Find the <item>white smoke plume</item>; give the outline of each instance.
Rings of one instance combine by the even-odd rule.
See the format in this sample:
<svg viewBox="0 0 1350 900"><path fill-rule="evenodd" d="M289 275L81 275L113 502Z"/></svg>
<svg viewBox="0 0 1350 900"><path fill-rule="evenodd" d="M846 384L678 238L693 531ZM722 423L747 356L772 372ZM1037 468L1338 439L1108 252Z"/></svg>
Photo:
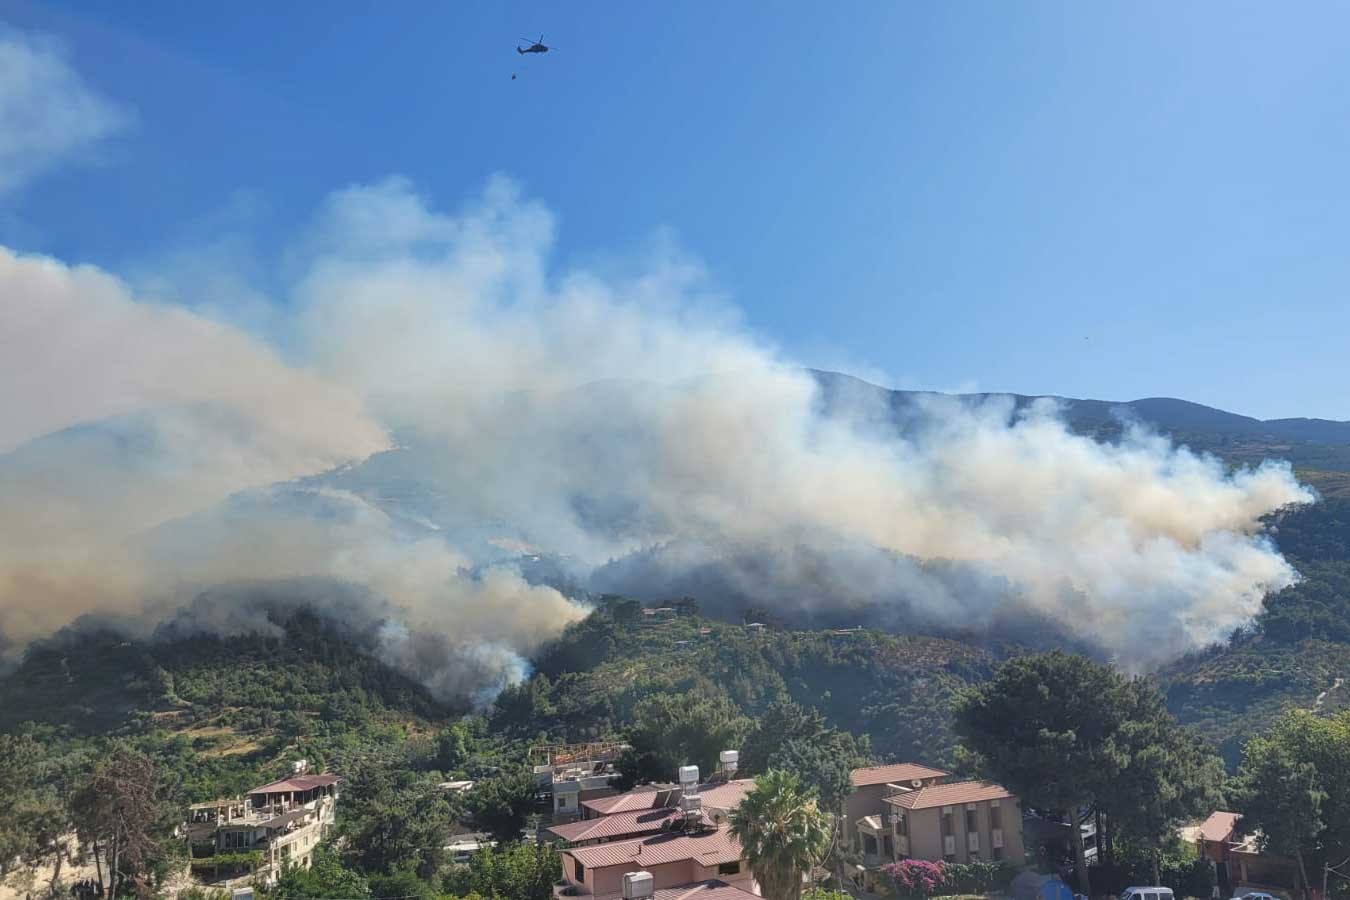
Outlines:
<svg viewBox="0 0 1350 900"><path fill-rule="evenodd" d="M337 192L284 260L295 280L275 307L289 329L270 343L179 309L140 303L109 275L5 253L0 258L0 397L12 414L0 433L0 512L0 634L19 646L82 614L111 608L161 617L219 581L318 577L361 585L396 611L380 639L388 657L448 696L481 695L519 671L520 659L585 609L495 562L506 545L565 555L598 586L628 565L628 585L655 593L713 571L709 588L799 611L891 605L906 619L995 627L1018 610L1030 611L1140 667L1221 635L1257 612L1264 592L1290 584L1295 574L1258 530L1261 515L1312 498L1280 463L1235 472L1135 428L1110 445L1071 433L1052 407L931 400L897 415L876 392L825 396L817 379L750 333L698 265L660 241L641 259L561 269L552 261L554 218L501 178L458 214L439 213L399 178Z"/></svg>
<svg viewBox="0 0 1350 900"><path fill-rule="evenodd" d="M54 38L20 31L0 23L0 195L15 188L63 162L77 157L128 123L129 114L90 88L69 63L64 46Z"/></svg>

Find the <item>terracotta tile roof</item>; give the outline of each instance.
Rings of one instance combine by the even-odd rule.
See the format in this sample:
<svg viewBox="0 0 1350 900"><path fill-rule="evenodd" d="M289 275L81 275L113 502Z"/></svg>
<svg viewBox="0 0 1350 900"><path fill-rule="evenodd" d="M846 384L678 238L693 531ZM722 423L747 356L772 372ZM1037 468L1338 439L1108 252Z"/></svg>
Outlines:
<svg viewBox="0 0 1350 900"><path fill-rule="evenodd" d="M948 772L914 763L900 763L890 765L878 766L855 769L850 775L850 781L853 786L857 787L896 782L894 783L907 784L916 779L939 778L949 776Z"/></svg>
<svg viewBox="0 0 1350 900"><path fill-rule="evenodd" d="M592 812L601 815L611 815L617 813L642 810L648 810L673 805L671 797L678 795L678 790L672 786L655 786L650 785L639 787L625 793L583 801L581 805Z"/></svg>
<svg viewBox="0 0 1350 900"><path fill-rule="evenodd" d="M1240 814L1232 812L1216 811L1209 816L1200 827L1200 835L1204 840L1214 842L1225 842L1230 840Z"/></svg>
<svg viewBox="0 0 1350 900"><path fill-rule="evenodd" d="M668 823L676 822L684 815L680 809L673 807L637 810L551 826L548 830L566 841L573 843L596 840L638 836L662 831ZM705 817L705 824L711 826L713 822Z"/></svg>
<svg viewBox="0 0 1350 900"><path fill-rule="evenodd" d="M934 785L898 794L885 798L886 802L907 809L924 809L992 800L1013 799L1013 794L1000 785L982 781L965 781Z"/></svg>
<svg viewBox="0 0 1350 900"><path fill-rule="evenodd" d="M759 896L716 879L711 879L675 887L654 891L653 900L753 900L760 900Z"/></svg>
<svg viewBox="0 0 1350 900"><path fill-rule="evenodd" d="M738 807L750 791L754 789L755 784L752 778L732 780L720 783L702 785L699 790L699 795L702 799L702 804L704 808L731 810Z"/></svg>
<svg viewBox="0 0 1350 900"><path fill-rule="evenodd" d="M294 791L303 792L317 788L330 786L339 782L339 776L328 774L319 775L302 775L276 781L251 790L249 794L290 792Z"/></svg>
<svg viewBox="0 0 1350 900"><path fill-rule="evenodd" d="M630 867L627 871L690 859L706 867L741 860L743 852L739 841L724 827L699 833L661 835L562 850L588 868Z"/></svg>
<svg viewBox="0 0 1350 900"><path fill-rule="evenodd" d="M583 801L581 805L593 813L603 816L677 806L681 794L678 788L665 786L643 786L623 794ZM705 808L730 810L736 808L754 786L753 779L746 778L717 783L707 783L700 786L698 791Z"/></svg>

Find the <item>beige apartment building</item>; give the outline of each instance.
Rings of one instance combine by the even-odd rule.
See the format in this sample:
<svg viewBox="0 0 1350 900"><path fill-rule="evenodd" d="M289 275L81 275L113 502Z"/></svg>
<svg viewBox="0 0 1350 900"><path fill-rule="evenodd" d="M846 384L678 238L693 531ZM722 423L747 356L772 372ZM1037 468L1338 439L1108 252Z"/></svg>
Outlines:
<svg viewBox="0 0 1350 900"><path fill-rule="evenodd" d="M887 797L885 802L891 808L887 830L889 834L893 861L908 858L959 863L1006 860L1020 866L1024 858L1020 805L1016 797L999 785L981 781L964 781L931 785Z"/></svg>
<svg viewBox="0 0 1350 900"><path fill-rule="evenodd" d="M891 860L894 855L891 838L885 824L885 817L889 810L885 801L888 796L938 783L948 777L948 772L915 763L899 763L895 764L854 769L850 776L851 793L845 798L842 811L845 840L857 852L861 853L867 866L875 866Z"/></svg>

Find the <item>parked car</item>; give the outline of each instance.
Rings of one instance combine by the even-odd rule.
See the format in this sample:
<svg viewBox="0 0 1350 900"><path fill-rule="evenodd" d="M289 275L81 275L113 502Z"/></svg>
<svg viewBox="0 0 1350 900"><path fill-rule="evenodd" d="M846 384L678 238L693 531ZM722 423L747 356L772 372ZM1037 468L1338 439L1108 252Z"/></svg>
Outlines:
<svg viewBox="0 0 1350 900"><path fill-rule="evenodd" d="M1245 892L1235 896L1233 900L1280 900L1269 893L1260 892Z"/></svg>
<svg viewBox="0 0 1350 900"><path fill-rule="evenodd" d="M1125 889L1119 896L1119 900L1174 900L1173 892L1170 888L1159 886L1148 886L1144 887L1132 886Z"/></svg>

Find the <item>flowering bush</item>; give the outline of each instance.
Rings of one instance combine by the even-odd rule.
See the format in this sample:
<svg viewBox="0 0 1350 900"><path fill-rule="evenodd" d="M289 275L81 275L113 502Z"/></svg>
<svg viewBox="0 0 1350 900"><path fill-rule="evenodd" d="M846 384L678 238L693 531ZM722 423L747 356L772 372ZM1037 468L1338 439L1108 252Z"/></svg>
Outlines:
<svg viewBox="0 0 1350 900"><path fill-rule="evenodd" d="M900 894L915 898L933 896L944 882L944 864L940 862L933 862L921 860L903 860L882 866L882 871L894 881Z"/></svg>

